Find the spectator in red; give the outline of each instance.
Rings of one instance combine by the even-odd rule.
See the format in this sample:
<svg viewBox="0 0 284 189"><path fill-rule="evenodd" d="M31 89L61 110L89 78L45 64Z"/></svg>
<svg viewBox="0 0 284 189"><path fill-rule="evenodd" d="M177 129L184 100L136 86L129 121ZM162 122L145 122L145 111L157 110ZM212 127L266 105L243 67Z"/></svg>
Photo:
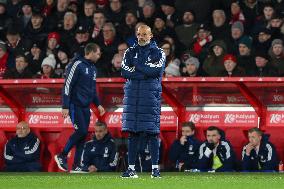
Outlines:
<svg viewBox="0 0 284 189"><path fill-rule="evenodd" d="M49 55L49 56L44 59L41 65L41 69L42 69L40 74L36 75L36 78L44 79L55 78L59 78L59 74L58 76L55 72L56 60L54 55L52 54Z"/></svg>
<svg viewBox="0 0 284 189"><path fill-rule="evenodd" d="M91 34L91 36L93 39L97 39L102 38L102 28L105 23L106 23L106 19L105 15L103 11L98 10L94 12L93 21L93 30Z"/></svg>
<svg viewBox="0 0 284 189"><path fill-rule="evenodd" d="M245 18L243 12L242 12L240 4L238 0L234 0L231 4L231 19L229 23L229 24L233 24L238 21L243 22L241 23L245 24Z"/></svg>
<svg viewBox="0 0 284 189"><path fill-rule="evenodd" d="M272 42L271 49L270 47L269 53L271 60L271 62L272 66L276 68L279 74L279 76L284 76L284 56L283 41L280 39L274 39Z"/></svg>
<svg viewBox="0 0 284 189"><path fill-rule="evenodd" d="M98 9L104 10L108 4L108 0L96 0L96 4Z"/></svg>
<svg viewBox="0 0 284 189"><path fill-rule="evenodd" d="M214 40L210 46L210 49L208 55L203 64L203 70L207 75L212 76L219 76L217 75L225 70L225 68L223 63L223 59L227 51L226 44L223 42L225 41L217 40L215 42Z"/></svg>
<svg viewBox="0 0 284 189"><path fill-rule="evenodd" d="M244 70L238 67L238 65L237 60L235 56L231 54L228 54L224 56L223 61L225 69L225 70L222 71L218 76L234 77L238 77L245 76L245 74Z"/></svg>
<svg viewBox="0 0 284 189"><path fill-rule="evenodd" d="M60 35L56 32L52 32L48 34L47 41L47 46L46 53L47 55L52 54L56 54L57 48L59 47L60 41Z"/></svg>
<svg viewBox="0 0 284 189"><path fill-rule="evenodd" d="M213 38L209 30L209 28L207 25L203 24L202 24L198 27L197 32L197 33L191 54L199 59L200 62L203 62L205 59L207 55L210 44L213 39Z"/></svg>
<svg viewBox="0 0 284 189"><path fill-rule="evenodd" d="M26 55L22 54L20 54L16 56L15 60L16 64L15 68L11 68L7 69L6 70L3 77L5 79L19 79L32 78L33 74L31 72L28 67L28 61Z"/></svg>

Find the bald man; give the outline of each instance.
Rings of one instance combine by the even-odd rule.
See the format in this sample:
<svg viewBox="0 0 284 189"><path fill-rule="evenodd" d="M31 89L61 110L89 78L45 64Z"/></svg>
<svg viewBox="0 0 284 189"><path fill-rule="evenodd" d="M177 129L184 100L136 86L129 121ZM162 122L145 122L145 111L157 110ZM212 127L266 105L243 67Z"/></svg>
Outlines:
<svg viewBox="0 0 284 189"><path fill-rule="evenodd" d="M27 122L21 121L16 127L16 136L10 140L9 140L5 146L4 155L6 167L5 170L9 172L30 172L39 171L41 170L41 166L39 162L40 160L40 141L30 130L29 126Z"/></svg>
<svg viewBox="0 0 284 189"><path fill-rule="evenodd" d="M124 88L124 96L123 105L124 103L122 122L122 131L129 133L128 144L128 162L129 166L126 172L122 174L122 178L138 178L135 169L135 160L142 140L149 142L152 165L152 171L151 178L160 178L160 174L158 165L159 155L159 138L160 128L161 98L162 89L161 82L166 60L165 54L162 49L158 48L155 42L151 40L153 36L150 28L146 25L140 25L136 31L136 35L138 43L127 49L124 55L122 63L122 76L127 79Z"/></svg>

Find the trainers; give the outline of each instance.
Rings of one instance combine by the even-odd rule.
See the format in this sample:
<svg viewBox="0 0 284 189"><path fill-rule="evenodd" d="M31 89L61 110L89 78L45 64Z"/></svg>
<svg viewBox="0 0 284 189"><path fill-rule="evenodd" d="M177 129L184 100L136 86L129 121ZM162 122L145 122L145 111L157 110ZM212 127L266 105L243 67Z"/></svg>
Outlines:
<svg viewBox="0 0 284 189"><path fill-rule="evenodd" d="M74 168L71 168L73 169L69 172L72 173L88 173L88 171L82 169L82 168L78 166Z"/></svg>
<svg viewBox="0 0 284 189"><path fill-rule="evenodd" d="M138 174L137 176L136 171L129 168L122 174L121 178L138 178Z"/></svg>
<svg viewBox="0 0 284 189"><path fill-rule="evenodd" d="M65 172L68 171L67 157L62 156L64 155L59 154L57 155L55 155L54 158L56 163L60 170L65 171Z"/></svg>
<svg viewBox="0 0 284 189"><path fill-rule="evenodd" d="M151 179L152 178L161 178L159 169L155 168L156 169L152 169Z"/></svg>

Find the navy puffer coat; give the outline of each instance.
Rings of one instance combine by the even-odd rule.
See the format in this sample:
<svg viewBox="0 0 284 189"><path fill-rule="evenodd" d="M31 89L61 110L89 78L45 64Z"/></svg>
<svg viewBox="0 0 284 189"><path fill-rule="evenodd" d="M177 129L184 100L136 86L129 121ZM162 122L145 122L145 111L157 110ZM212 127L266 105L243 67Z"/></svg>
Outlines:
<svg viewBox="0 0 284 189"><path fill-rule="evenodd" d="M165 54L162 49L158 48L155 42L151 40L151 43L145 46L141 46L136 44L128 49L125 53L122 64L122 76L127 79L124 88L124 93L125 93L123 101L124 109L123 107L122 126L122 131L138 132L157 133L161 132L160 131L161 96L162 90L161 82L166 60Z"/></svg>

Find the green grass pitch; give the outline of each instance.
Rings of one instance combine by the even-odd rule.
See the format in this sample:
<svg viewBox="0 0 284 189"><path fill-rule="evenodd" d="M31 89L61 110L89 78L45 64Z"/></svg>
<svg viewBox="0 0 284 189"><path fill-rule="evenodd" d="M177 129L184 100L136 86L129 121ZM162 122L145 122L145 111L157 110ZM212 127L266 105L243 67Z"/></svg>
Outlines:
<svg viewBox="0 0 284 189"><path fill-rule="evenodd" d="M162 179L151 179L149 174L146 173L140 174L138 179L124 179L120 178L120 173L106 173L84 174L53 173L0 173L0 189L32 189L36 188L41 189L102 189L106 188L121 189L146 189L150 188L161 189L284 189L284 174L280 173L170 173L162 172Z"/></svg>

